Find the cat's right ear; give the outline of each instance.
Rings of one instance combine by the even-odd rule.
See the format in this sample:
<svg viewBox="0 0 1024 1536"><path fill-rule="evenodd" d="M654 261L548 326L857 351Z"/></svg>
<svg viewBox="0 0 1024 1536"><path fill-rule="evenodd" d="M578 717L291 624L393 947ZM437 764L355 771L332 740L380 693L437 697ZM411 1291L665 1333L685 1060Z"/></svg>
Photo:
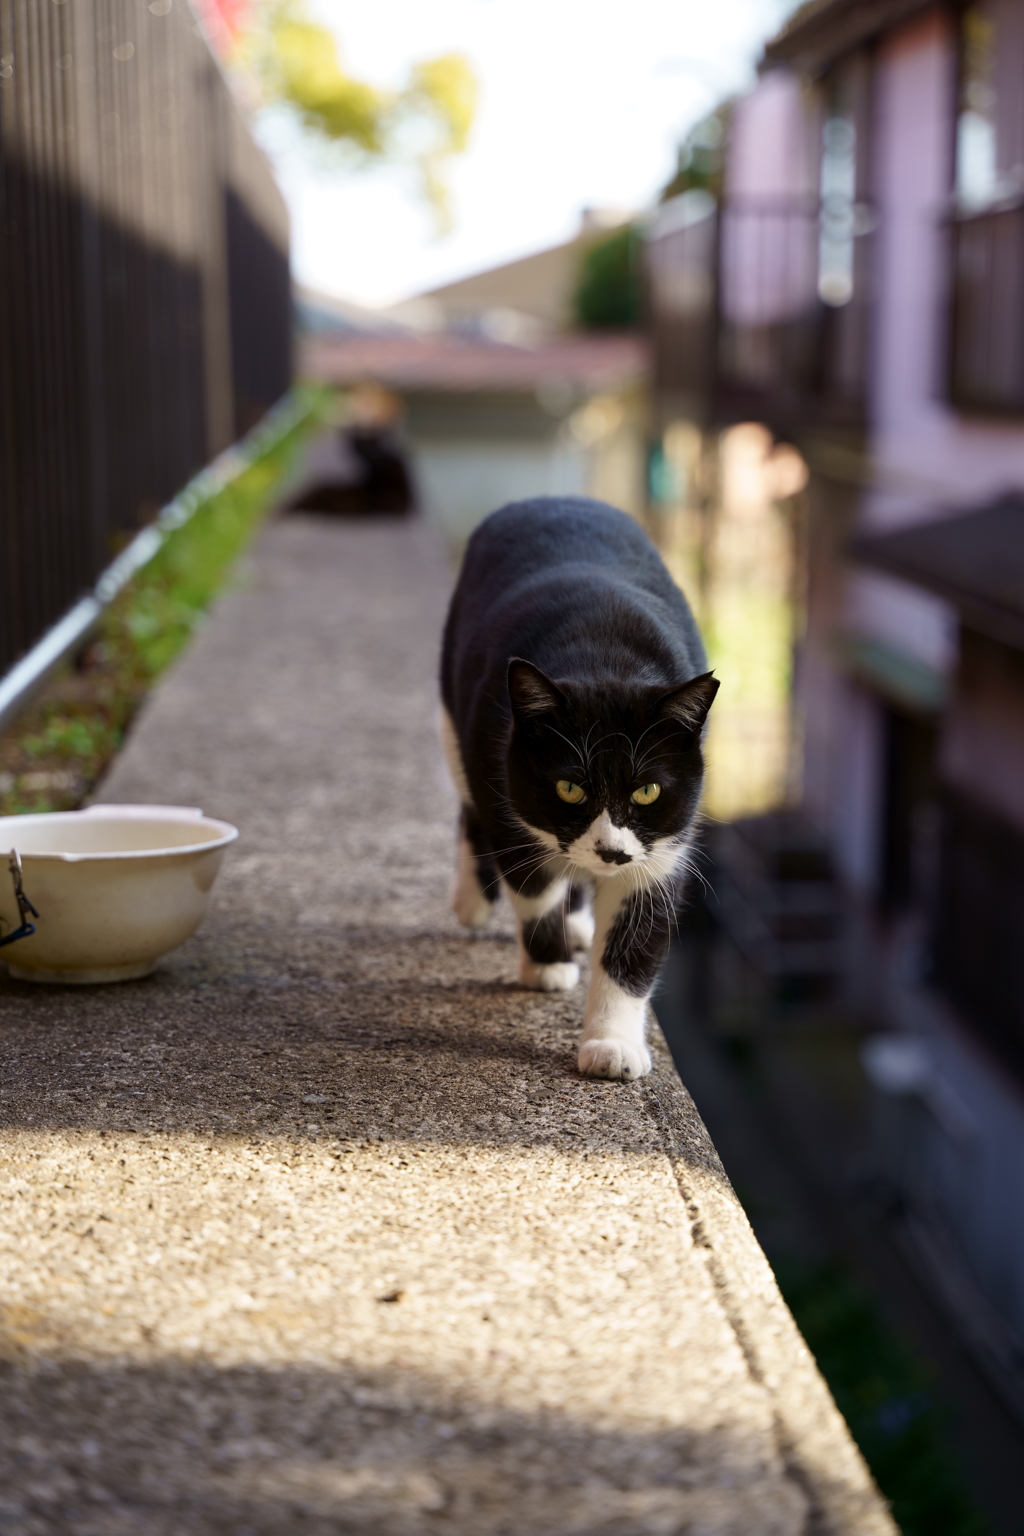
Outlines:
<svg viewBox="0 0 1024 1536"><path fill-rule="evenodd" d="M671 720L698 736L702 729L708 713L719 687L719 681L709 672L692 680L664 696L660 702L659 715L664 720Z"/></svg>
<svg viewBox="0 0 1024 1536"><path fill-rule="evenodd" d="M514 714L517 719L524 719L557 712L566 701L560 689L538 668L522 658L512 658L509 663L507 677L508 692Z"/></svg>

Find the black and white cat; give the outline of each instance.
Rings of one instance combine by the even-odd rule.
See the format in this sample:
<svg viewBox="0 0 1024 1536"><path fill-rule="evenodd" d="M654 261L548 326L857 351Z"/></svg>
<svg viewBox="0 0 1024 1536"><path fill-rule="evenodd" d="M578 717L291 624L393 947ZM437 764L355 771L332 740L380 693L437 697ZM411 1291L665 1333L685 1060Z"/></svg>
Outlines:
<svg viewBox="0 0 1024 1536"><path fill-rule="evenodd" d="M462 805L453 909L463 925L484 925L504 883L512 896L519 927L519 980L541 990L571 989L580 978L573 950L592 947L592 973L578 1062L583 1074L634 1080L651 1070L645 1037L647 1002L664 956L684 877L703 775L700 735L719 683L708 673L704 649L690 609L648 538L629 516L593 499L545 497L508 505L487 518L470 539L445 629L442 660L443 742Z"/></svg>

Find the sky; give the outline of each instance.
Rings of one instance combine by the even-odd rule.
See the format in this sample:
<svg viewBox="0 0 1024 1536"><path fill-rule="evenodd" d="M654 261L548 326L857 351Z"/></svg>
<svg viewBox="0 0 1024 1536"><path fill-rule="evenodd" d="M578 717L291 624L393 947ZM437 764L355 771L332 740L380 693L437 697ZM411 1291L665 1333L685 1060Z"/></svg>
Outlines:
<svg viewBox="0 0 1024 1536"><path fill-rule="evenodd" d="M424 0L316 0L311 9L337 33L346 67L378 86L399 87L414 60L458 50L468 55L480 82L480 103L470 148L450 166L455 227L440 239L432 215L417 195L412 173L395 167L354 171L311 145L278 113L265 114L256 131L271 156L292 217L293 271L298 282L365 304L382 305L571 238L586 206L631 212L650 205L675 168L677 144L687 129L727 94L750 83L762 45L793 6L783 0Z"/></svg>

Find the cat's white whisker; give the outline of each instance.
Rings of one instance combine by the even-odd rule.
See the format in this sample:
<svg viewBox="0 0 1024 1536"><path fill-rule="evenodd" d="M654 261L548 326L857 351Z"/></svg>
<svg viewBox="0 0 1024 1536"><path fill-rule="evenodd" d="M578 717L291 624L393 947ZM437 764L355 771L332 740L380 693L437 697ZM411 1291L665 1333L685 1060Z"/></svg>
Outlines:
<svg viewBox="0 0 1024 1536"><path fill-rule="evenodd" d="M546 728L550 730L567 744L572 752L577 755L576 760L581 777L586 777L587 773L587 768L576 744L571 741L547 722L545 722Z"/></svg>
<svg viewBox="0 0 1024 1536"><path fill-rule="evenodd" d="M650 767L658 763L672 761L672 754L665 753L654 757L647 755L634 769L634 777L640 780Z"/></svg>
<svg viewBox="0 0 1024 1536"><path fill-rule="evenodd" d="M510 876L525 869L528 872L526 878L533 872L542 868L546 861L546 856L540 855L533 858L528 857L505 869L501 869L498 878L491 883L492 887L497 884L503 879L507 881Z"/></svg>

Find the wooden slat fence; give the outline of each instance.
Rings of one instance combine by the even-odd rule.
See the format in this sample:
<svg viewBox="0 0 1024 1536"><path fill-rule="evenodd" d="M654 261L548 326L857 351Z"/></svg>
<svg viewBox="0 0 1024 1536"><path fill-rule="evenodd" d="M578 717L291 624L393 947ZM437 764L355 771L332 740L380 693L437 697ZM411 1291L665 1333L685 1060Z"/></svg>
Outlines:
<svg viewBox="0 0 1024 1536"><path fill-rule="evenodd" d="M243 123L186 0L0 0L0 674L88 588L119 548L198 468L248 427L289 387L291 369L287 215L267 165Z"/></svg>

